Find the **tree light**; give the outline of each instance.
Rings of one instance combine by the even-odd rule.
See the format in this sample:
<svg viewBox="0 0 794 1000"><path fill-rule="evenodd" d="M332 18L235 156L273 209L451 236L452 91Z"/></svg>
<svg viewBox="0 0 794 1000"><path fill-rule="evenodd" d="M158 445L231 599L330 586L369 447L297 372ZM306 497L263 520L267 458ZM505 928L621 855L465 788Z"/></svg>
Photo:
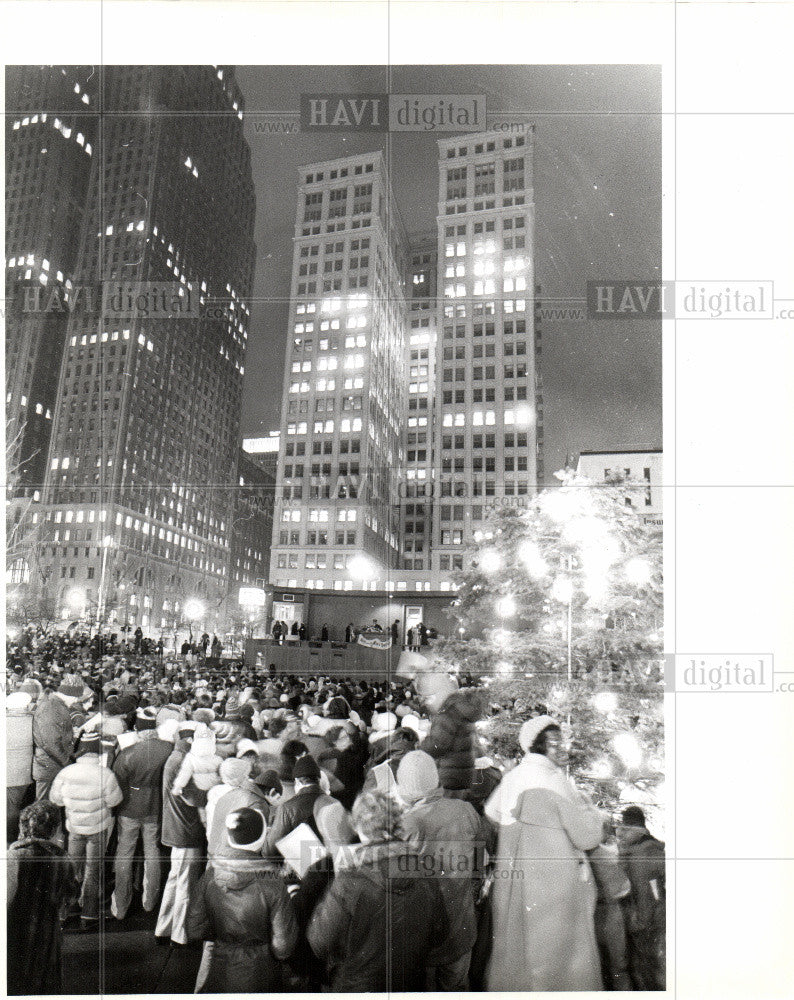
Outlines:
<svg viewBox="0 0 794 1000"><path fill-rule="evenodd" d="M615 712L618 707L618 699L615 693L610 691L602 691L595 695L593 699L594 707L599 711L608 714Z"/></svg>
<svg viewBox="0 0 794 1000"><path fill-rule="evenodd" d="M613 776L613 766L607 758L602 758L594 763L590 769L591 776L597 780L606 780Z"/></svg>
<svg viewBox="0 0 794 1000"><path fill-rule="evenodd" d="M630 733L621 733L614 737L613 744L616 752L627 768L634 769L638 768L642 760L642 751L639 743L636 737Z"/></svg>
<svg viewBox="0 0 794 1000"><path fill-rule="evenodd" d="M566 576L560 576L554 580L551 590L551 595L553 599L561 603L567 604L571 603L573 594L573 584L570 578Z"/></svg>
<svg viewBox="0 0 794 1000"><path fill-rule="evenodd" d="M531 539L526 539L519 544L517 551L519 558L525 566L530 577L534 579L539 579L547 573L548 569L547 565L542 555L538 545Z"/></svg>
<svg viewBox="0 0 794 1000"><path fill-rule="evenodd" d="M651 578L651 567L647 560L639 557L634 557L627 562L624 568L626 578L635 586L641 587L647 584Z"/></svg>
<svg viewBox="0 0 794 1000"><path fill-rule="evenodd" d="M483 551L480 555L479 564L481 569L487 573L492 573L498 571L502 565L502 557L496 549L490 548Z"/></svg>
<svg viewBox="0 0 794 1000"><path fill-rule="evenodd" d="M504 677L511 676L514 670L513 665L506 661L502 660L497 662L495 666L495 670L498 675Z"/></svg>
<svg viewBox="0 0 794 1000"><path fill-rule="evenodd" d="M517 607L515 599L512 596L508 595L498 600L496 606L497 613L504 618L512 617L516 613Z"/></svg>

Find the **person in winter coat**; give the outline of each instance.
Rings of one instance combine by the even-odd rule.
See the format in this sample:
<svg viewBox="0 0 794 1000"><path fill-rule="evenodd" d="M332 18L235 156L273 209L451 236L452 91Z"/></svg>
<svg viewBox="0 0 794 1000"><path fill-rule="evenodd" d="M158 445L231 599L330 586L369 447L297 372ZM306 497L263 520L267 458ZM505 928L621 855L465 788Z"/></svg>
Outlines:
<svg viewBox="0 0 794 1000"><path fill-rule="evenodd" d="M416 877L420 862L419 854L402 840L401 811L394 800L379 792L363 793L357 798L352 815L353 826L362 842L340 854L333 884L314 911L307 933L309 944L317 956L330 964L331 990L335 992L399 992L424 990L427 962L434 948L449 932L444 904L436 880Z"/></svg>
<svg viewBox="0 0 794 1000"><path fill-rule="evenodd" d="M631 884L631 891L624 903L629 942L629 963L635 990L665 990L665 894L666 883L665 860L665 845L651 835L646 826L644 813L638 806L630 806L623 812L621 825L617 829L617 834L620 857Z"/></svg>
<svg viewBox="0 0 794 1000"><path fill-rule="evenodd" d="M320 768L314 758L307 754L297 760L294 766L294 795L279 805L276 810L272 825L268 831L265 843L265 855L271 857L280 857L276 844L301 824L306 823L317 831L313 813L315 801L323 794L320 785Z"/></svg>
<svg viewBox="0 0 794 1000"><path fill-rule="evenodd" d="M7 844L17 839L19 820L22 809L32 794L33 734L33 711L31 694L24 691L17 691L8 695L6 699L6 752L7 772L6 776L7 830Z"/></svg>
<svg viewBox="0 0 794 1000"><path fill-rule="evenodd" d="M328 852L305 871L292 897L299 928L299 943L290 961L295 983L300 992L320 992L323 984L324 965L312 951L306 938L307 929L315 909L333 881L335 872L335 859L339 851L357 840L348 812L339 801L323 794L315 802L313 810L314 819L322 841Z"/></svg>
<svg viewBox="0 0 794 1000"><path fill-rule="evenodd" d="M422 874L430 872L437 881L445 904L450 931L429 957L430 975L426 989L430 991L469 991L468 973L472 949L477 936L475 901L483 878L483 849L489 836L488 825L469 802L444 797L440 784L435 760L422 750L413 750L401 759L397 772L397 797L406 806L403 818L403 836L423 857Z"/></svg>
<svg viewBox="0 0 794 1000"><path fill-rule="evenodd" d="M407 754L416 749L418 742L418 735L414 730L401 727L390 732L384 737L377 740L372 746L369 769L362 790L369 791L379 790L390 794L395 787L398 768L401 761Z"/></svg>
<svg viewBox="0 0 794 1000"><path fill-rule="evenodd" d="M172 785L182 763L190 748L189 738L193 735L193 729L182 727L178 733L179 738L164 767L162 788L163 806L161 842L171 849L171 865L163 895L154 935L159 938L169 937L173 943L180 945L187 943L185 924L189 902L201 873L206 849L205 832L198 808L172 792Z"/></svg>
<svg viewBox="0 0 794 1000"><path fill-rule="evenodd" d="M113 765L113 771L119 783L123 796L117 815L118 840L115 863L115 885L111 900L111 913L117 920L124 920L132 900L132 885L133 863L139 838L142 840L144 860L142 905L146 912L151 912L156 905L161 882L160 835L162 804L162 778L165 765L173 750L173 744L159 738L156 728L156 711L152 708L138 709L135 722L138 741L120 752Z"/></svg>
<svg viewBox="0 0 794 1000"><path fill-rule="evenodd" d="M474 778L477 742L474 724L483 716L482 694L474 689L463 689L452 693L445 699L439 710L432 719L430 731L422 745L423 749L435 759L438 765L440 785L450 797L466 798L470 796Z"/></svg>
<svg viewBox="0 0 794 1000"><path fill-rule="evenodd" d="M216 752L216 735L202 723L197 723L190 749L183 760L173 782L172 793L176 796L182 796L198 807L202 821L206 822L206 807L207 794L212 787L220 783L219 770L222 759Z"/></svg>
<svg viewBox="0 0 794 1000"><path fill-rule="evenodd" d="M633 989L628 969L628 954L627 939L622 901L631 891L630 882L619 860L617 845L605 839L603 843L587 853L597 889L597 897L594 921L597 942L599 948L604 989L611 991L627 991ZM610 829L609 834L614 842Z"/></svg>
<svg viewBox="0 0 794 1000"><path fill-rule="evenodd" d="M78 747L76 761L59 772L54 779L49 795L50 801L56 805L65 807L68 836L68 852L82 887L80 902L83 926L98 922L102 899L101 872L106 847L114 822L112 809L122 801L122 792L114 773L102 764L100 756L101 743L97 732L84 735Z"/></svg>
<svg viewBox="0 0 794 1000"><path fill-rule="evenodd" d="M32 775L36 783L36 799L46 798L55 777L59 771L69 763L74 745L74 737L69 707L79 699L83 690L83 684L70 684L64 679L57 691L38 702L33 719L33 729L34 751Z"/></svg>
<svg viewBox="0 0 794 1000"><path fill-rule="evenodd" d="M243 808L254 809L260 812L267 824L270 808L263 789L251 780L252 768L252 760L246 759L229 758L221 764L220 771L221 784L216 786L208 792L207 821L208 855L211 862L229 855L228 832L226 826L226 819L231 813Z"/></svg>
<svg viewBox="0 0 794 1000"><path fill-rule="evenodd" d="M524 722L518 738L525 757L503 780L486 804L485 815L500 826L492 894L493 932L491 957L486 976L487 991L595 991L603 989L594 925L596 889L585 851L593 849L601 842L605 818L566 776L560 728L553 718L543 715Z"/></svg>
<svg viewBox="0 0 794 1000"><path fill-rule="evenodd" d="M9 847L7 858L7 991L9 995L49 995L62 993L61 958L62 934L60 920L61 905L75 897L79 889L67 854L54 840L60 828L60 809L48 800L41 800L26 807L20 815L19 839Z"/></svg>
<svg viewBox="0 0 794 1000"><path fill-rule="evenodd" d="M260 855L268 827L260 811L244 808L229 813L225 821L230 856L214 860L200 880L190 906L187 925L189 939L204 939L203 955L195 986L195 993L257 993L279 991L282 983L280 963L289 957L298 941L298 929L293 906L278 870Z"/></svg>

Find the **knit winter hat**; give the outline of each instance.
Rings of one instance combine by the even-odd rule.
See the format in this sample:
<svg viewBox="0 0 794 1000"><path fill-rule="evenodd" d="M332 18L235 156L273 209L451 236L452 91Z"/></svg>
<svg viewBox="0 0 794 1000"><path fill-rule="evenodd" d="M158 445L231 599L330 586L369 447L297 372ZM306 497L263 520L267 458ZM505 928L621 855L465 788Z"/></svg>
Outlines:
<svg viewBox="0 0 794 1000"><path fill-rule="evenodd" d="M124 695L119 698L116 707L116 714L127 715L137 710L137 700L131 695Z"/></svg>
<svg viewBox="0 0 794 1000"><path fill-rule="evenodd" d="M251 775L251 764L250 760L231 757L223 761L219 769L220 778L224 784L236 787L241 787Z"/></svg>
<svg viewBox="0 0 794 1000"><path fill-rule="evenodd" d="M646 823L645 816L641 808L637 806L630 806L624 810L621 820L623 826L645 827Z"/></svg>
<svg viewBox="0 0 794 1000"><path fill-rule="evenodd" d="M29 678L20 685L19 691L29 693L33 699L39 698L43 690L41 683L37 680Z"/></svg>
<svg viewBox="0 0 794 1000"><path fill-rule="evenodd" d="M294 766L293 775L296 780L300 779L311 781L318 781L320 777L320 770L318 765L314 758L307 754L296 761Z"/></svg>
<svg viewBox="0 0 794 1000"><path fill-rule="evenodd" d="M191 749L193 754L202 757L211 757L215 755L216 745L214 734L208 731L199 731L197 728L194 732L194 736Z"/></svg>
<svg viewBox="0 0 794 1000"><path fill-rule="evenodd" d="M374 732L381 733L389 732L395 729L397 725L397 716L393 713L388 711L378 714L374 714L372 718L372 728Z"/></svg>
<svg viewBox="0 0 794 1000"><path fill-rule="evenodd" d="M172 718L166 718L157 728L157 732L158 738L166 742L175 742L180 725L179 720Z"/></svg>
<svg viewBox="0 0 794 1000"><path fill-rule="evenodd" d="M415 750L407 753L400 761L397 772L397 784L401 797L410 801L415 801L424 797L439 786L439 778L437 766L433 758L423 750Z"/></svg>
<svg viewBox="0 0 794 1000"><path fill-rule="evenodd" d="M267 827L264 817L260 812L249 808L243 808L231 812L226 818L227 839L230 846L254 853L260 850L265 838Z"/></svg>
<svg viewBox="0 0 794 1000"><path fill-rule="evenodd" d="M528 753L535 740L539 736L542 731L550 726L559 726L558 722L549 715L541 715L524 722L519 732L519 745L524 753Z"/></svg>
<svg viewBox="0 0 794 1000"><path fill-rule="evenodd" d="M91 753L99 755L101 747L101 740L98 732L86 732L83 735L77 748L76 755L78 757Z"/></svg>
<svg viewBox="0 0 794 1000"><path fill-rule="evenodd" d="M84 684L81 678L74 674L68 674L63 677L58 688L58 693L74 699L80 699L83 695Z"/></svg>
<svg viewBox="0 0 794 1000"><path fill-rule="evenodd" d="M237 745L236 756L239 758L248 753L253 752L258 755L258 746L253 740L245 738L240 740Z"/></svg>
<svg viewBox="0 0 794 1000"><path fill-rule="evenodd" d="M20 690L7 696L6 701L6 710L13 713L22 712L26 710L31 705L32 697L30 693L26 691Z"/></svg>
<svg viewBox="0 0 794 1000"><path fill-rule="evenodd" d="M206 725L210 725L215 719L215 714L213 710L209 708L203 707L195 710L192 714L192 718L194 721L203 723Z"/></svg>
<svg viewBox="0 0 794 1000"><path fill-rule="evenodd" d="M153 730L157 728L156 711L153 707L147 707L145 708L139 708L136 713L134 727L138 731Z"/></svg>
<svg viewBox="0 0 794 1000"><path fill-rule="evenodd" d="M410 713L403 716L401 720L401 728L411 729L419 734L420 733L419 722L420 722L419 717L414 714Z"/></svg>

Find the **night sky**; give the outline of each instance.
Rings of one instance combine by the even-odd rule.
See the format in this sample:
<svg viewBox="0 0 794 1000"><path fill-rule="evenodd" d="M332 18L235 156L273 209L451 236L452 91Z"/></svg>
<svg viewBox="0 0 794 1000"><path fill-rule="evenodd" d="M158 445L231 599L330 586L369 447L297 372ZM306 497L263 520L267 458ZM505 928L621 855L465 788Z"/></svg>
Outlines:
<svg viewBox="0 0 794 1000"><path fill-rule="evenodd" d="M408 234L435 233L437 204L437 139L452 133L262 133L263 122L296 121L301 92L369 93L486 94L489 128L499 121L523 121L535 125L534 179L536 281L541 282L543 298L583 297L589 279L647 279L661 276L661 72L654 66L565 66L302 67L238 67L236 73L246 100L245 130L251 148L257 207L255 239L258 249L243 401L243 436L259 436L279 426L299 165L382 148ZM662 446L661 324L652 320L585 321L547 321L542 324L546 478L564 464L566 453L583 450Z"/></svg>

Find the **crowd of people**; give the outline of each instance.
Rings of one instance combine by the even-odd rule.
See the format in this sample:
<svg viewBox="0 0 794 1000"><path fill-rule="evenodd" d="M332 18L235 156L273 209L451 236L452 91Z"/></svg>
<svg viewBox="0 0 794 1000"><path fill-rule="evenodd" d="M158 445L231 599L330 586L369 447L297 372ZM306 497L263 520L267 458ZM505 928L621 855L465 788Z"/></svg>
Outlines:
<svg viewBox="0 0 794 1000"><path fill-rule="evenodd" d="M494 761L477 727L487 708L484 690L446 673L419 674L414 681L288 676L154 655L104 651L78 640L27 636L8 649L6 716L8 740L8 991L10 995L62 993L60 951L64 931L98 931L107 920L123 923L138 906L153 916L155 938L175 950L202 945L195 992L664 989L665 846L651 835L638 806L611 817L596 807L567 776L560 724L547 714L524 720L518 728L514 761Z"/></svg>
<svg viewBox="0 0 794 1000"><path fill-rule="evenodd" d="M344 630L344 642L348 644L357 642L361 636L376 635L389 636L392 646L404 649L419 651L437 637L437 630L427 626L422 622L418 622L404 630L400 620L396 618L385 630L377 618L373 618L371 622L363 626L349 622ZM272 624L271 633L273 639L278 645L296 641L303 642L310 640L323 642L340 641L337 632L341 632L324 621L318 634L310 634L308 625L304 622L295 619L291 623L277 618Z"/></svg>

